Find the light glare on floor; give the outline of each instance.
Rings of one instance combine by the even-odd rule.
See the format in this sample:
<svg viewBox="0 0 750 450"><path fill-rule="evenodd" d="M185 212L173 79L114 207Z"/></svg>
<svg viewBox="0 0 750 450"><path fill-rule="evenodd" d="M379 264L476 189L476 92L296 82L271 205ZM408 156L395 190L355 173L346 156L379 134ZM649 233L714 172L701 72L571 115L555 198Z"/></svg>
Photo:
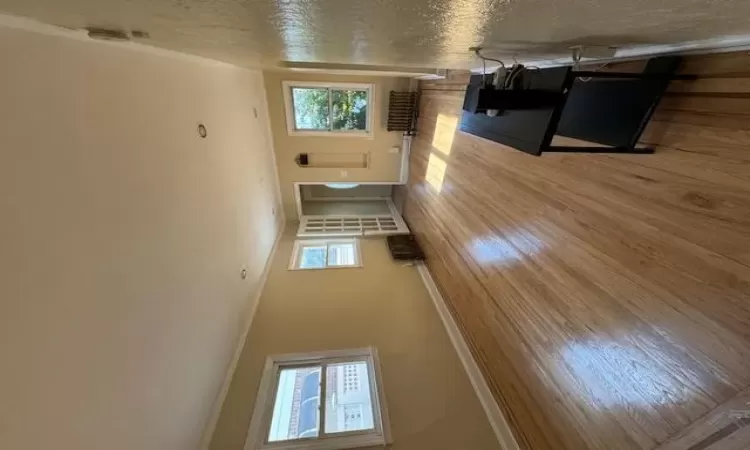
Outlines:
<svg viewBox="0 0 750 450"><path fill-rule="evenodd" d="M445 173L448 164L440 157L434 153L431 153L428 162L427 170L425 175L425 179L436 193L440 193L442 190Z"/></svg>
<svg viewBox="0 0 750 450"><path fill-rule="evenodd" d="M560 351L561 362L560 370L571 383L571 389L586 396L585 401L609 408L653 407L653 405L669 405L676 402L684 402L689 399L685 397L686 389L662 366L654 362L653 357L659 354L659 344L652 344L653 355L644 354L642 350L627 342L619 342L613 339L603 339L593 338L579 342L569 343ZM671 355L663 355L662 361L670 361Z"/></svg>
<svg viewBox="0 0 750 450"><path fill-rule="evenodd" d="M467 249L476 260L478 262L482 264L490 264L493 266L508 266L522 260L526 257L534 256L544 250L545 244L533 234L522 229L506 232L500 234L494 234L472 240Z"/></svg>
<svg viewBox="0 0 750 450"><path fill-rule="evenodd" d="M443 114L439 114L436 121L436 126L432 144L433 148L439 151L445 155L449 155L452 149L453 142L458 123L458 116L448 116Z"/></svg>

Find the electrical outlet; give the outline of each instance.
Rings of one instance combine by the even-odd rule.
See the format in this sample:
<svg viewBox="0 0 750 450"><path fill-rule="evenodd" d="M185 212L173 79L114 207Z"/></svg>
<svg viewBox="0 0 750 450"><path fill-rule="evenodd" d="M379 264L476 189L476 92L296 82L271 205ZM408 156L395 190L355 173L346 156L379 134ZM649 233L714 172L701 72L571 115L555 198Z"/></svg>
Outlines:
<svg viewBox="0 0 750 450"><path fill-rule="evenodd" d="M344 170L342 170L340 171L340 175L343 179L344 178L348 177L348 171Z"/></svg>

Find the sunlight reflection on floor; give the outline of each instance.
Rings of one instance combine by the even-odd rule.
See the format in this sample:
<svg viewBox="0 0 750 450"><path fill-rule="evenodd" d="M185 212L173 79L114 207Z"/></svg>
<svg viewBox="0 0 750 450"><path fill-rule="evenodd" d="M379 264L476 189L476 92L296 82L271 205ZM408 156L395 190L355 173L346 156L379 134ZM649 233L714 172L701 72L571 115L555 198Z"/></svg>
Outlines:
<svg viewBox="0 0 750 450"><path fill-rule="evenodd" d="M637 349L611 339L601 340L594 338L586 341L569 343L561 351L560 371L569 379L575 390L585 396L582 401L601 405L607 407L631 407L636 406L651 407L658 404L669 405L686 401L684 386L671 376L667 370L656 362L653 355L646 355ZM654 344L651 348L658 352L659 344ZM668 355L664 355L665 362L670 359Z"/></svg>
<svg viewBox="0 0 750 450"><path fill-rule="evenodd" d="M653 354L647 355L627 341L623 342L609 336L602 338L590 337L565 344L556 356L559 373L570 385L570 389L580 395L580 401L608 408L617 407L652 407L659 404L668 405L688 401L683 384L673 377L658 361L670 361L670 355L665 354L661 359ZM544 252L548 245L526 229L517 229L482 236L468 242L466 249L477 262L484 267L511 267L530 257ZM648 345L654 352L658 352L659 344Z"/></svg>
<svg viewBox="0 0 750 450"><path fill-rule="evenodd" d="M425 179L433 189L438 194L442 191L445 174L447 168L447 164L441 157L434 153L431 153L428 162Z"/></svg>
<svg viewBox="0 0 750 450"><path fill-rule="evenodd" d="M527 256L531 256L540 253L545 247L545 243L529 232L522 229L501 233L485 236L472 240L467 249L477 262L484 265L501 266L507 266L511 265Z"/></svg>
<svg viewBox="0 0 750 450"><path fill-rule="evenodd" d="M458 117L442 114L438 114L435 124L435 131L433 136L432 145L424 178L435 193L439 194L444 191L446 187L444 183L445 175L448 164L448 158L452 149L455 134L458 123Z"/></svg>
<svg viewBox="0 0 750 450"><path fill-rule="evenodd" d="M458 116L448 116L443 114L439 114L436 121L435 130L432 142L433 149L437 150L447 156L451 152L456 129L458 125Z"/></svg>

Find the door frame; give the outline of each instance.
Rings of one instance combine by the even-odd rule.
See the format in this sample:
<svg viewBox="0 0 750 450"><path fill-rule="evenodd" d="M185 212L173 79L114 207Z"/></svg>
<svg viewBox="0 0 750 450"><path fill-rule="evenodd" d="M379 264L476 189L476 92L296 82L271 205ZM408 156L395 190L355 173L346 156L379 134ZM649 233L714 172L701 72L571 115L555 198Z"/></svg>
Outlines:
<svg viewBox="0 0 750 450"><path fill-rule="evenodd" d="M325 182L315 181L317 182L294 182L294 191L297 217L299 225L297 235L299 237L311 237L307 234L302 234L302 230L305 225L306 219L337 218L356 218L354 217L367 218L376 217L381 215L342 216L338 215L330 216L307 216L303 215L302 210L301 185L324 185L336 182L325 181ZM389 208L391 218L395 221L398 231L391 233L377 233L377 235L400 234L409 233L410 231L407 224L406 224L394 203L391 195L390 197L378 198L386 202ZM366 235L364 231L360 233L345 232L341 233L327 233L321 236L328 237L343 237L362 236ZM396 186L400 183L388 182L357 182L361 185L383 185Z"/></svg>
<svg viewBox="0 0 750 450"><path fill-rule="evenodd" d="M334 183L357 183L360 185L385 185L396 186L402 184L398 182L362 182L354 181L340 180L338 181L310 181L294 182L294 192L296 213L298 222L300 221L303 215L302 210L302 206L301 185L324 185ZM392 197L385 197L381 198L390 202L388 207L392 207Z"/></svg>

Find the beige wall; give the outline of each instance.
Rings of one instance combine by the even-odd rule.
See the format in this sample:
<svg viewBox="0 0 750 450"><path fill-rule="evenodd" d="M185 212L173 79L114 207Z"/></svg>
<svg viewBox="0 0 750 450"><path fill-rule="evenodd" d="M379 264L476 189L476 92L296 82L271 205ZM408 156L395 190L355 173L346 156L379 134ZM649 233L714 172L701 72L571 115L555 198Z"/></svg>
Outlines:
<svg viewBox="0 0 750 450"><path fill-rule="evenodd" d="M347 189L336 189L330 188L324 185L301 185L301 196L302 200L330 199L353 198L363 198L390 197L392 193L392 185L369 185L363 184L356 187Z"/></svg>
<svg viewBox="0 0 750 450"><path fill-rule="evenodd" d="M401 153L388 153L390 147L402 145L403 132L386 132L388 95L391 90L408 90L409 78L399 78L333 75L275 71L264 73L280 181L285 215L291 220L296 220L296 215L293 183L305 181L361 181L399 182L401 166ZM357 137L331 137L289 136L287 130L282 85L282 81L316 81L373 83L375 92L374 110L375 114L374 129L374 138L370 139ZM297 154L306 152L310 153L319 152L326 153L371 152L370 168L347 169L347 177L342 177L340 169L300 168L294 160Z"/></svg>
<svg viewBox="0 0 750 450"><path fill-rule="evenodd" d="M10 450L194 450L217 396L276 233L272 209L278 205L266 120L262 74L184 57L166 57L126 47L0 28L0 329L0 448ZM206 123L209 138L200 140L195 129L199 122ZM247 281L239 278L242 267L249 270Z"/></svg>
<svg viewBox="0 0 750 450"><path fill-rule="evenodd" d="M372 215L379 214L390 215L390 209L388 203L384 201L373 200L375 201L317 201L313 202L305 201L302 202L302 210L304 215Z"/></svg>
<svg viewBox="0 0 750 450"><path fill-rule="evenodd" d="M242 450L246 436L265 359L270 354L376 346L381 359L385 397L389 410L395 450L493 450L499 447L488 421L415 268L392 262L384 239L364 239L361 244L364 268L305 271L287 271L294 238L294 228L288 228L273 260L269 277L219 421L211 446L211 450Z"/></svg>

